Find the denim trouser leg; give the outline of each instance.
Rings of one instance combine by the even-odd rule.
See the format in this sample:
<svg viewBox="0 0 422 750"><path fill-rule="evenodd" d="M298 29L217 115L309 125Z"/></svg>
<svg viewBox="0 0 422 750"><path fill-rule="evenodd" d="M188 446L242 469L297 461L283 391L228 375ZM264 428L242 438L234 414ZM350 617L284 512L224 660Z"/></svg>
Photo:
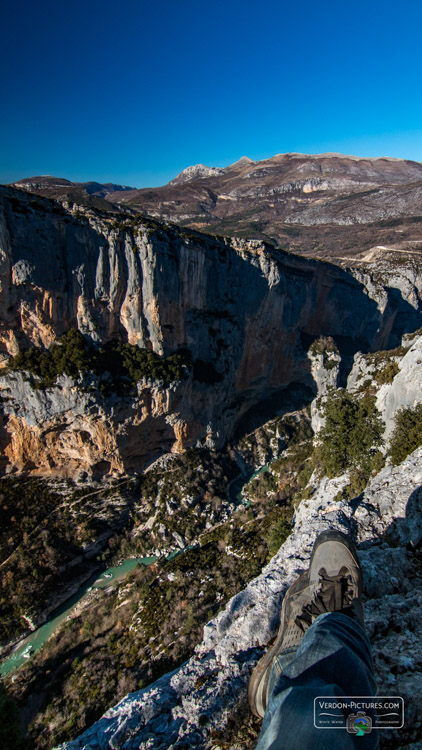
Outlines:
<svg viewBox="0 0 422 750"><path fill-rule="evenodd" d="M358 623L346 615L336 612L330 612L318 617L305 634L295 654L284 657L276 657L273 663L269 686L269 699L256 750L356 750L376 750L378 746L377 730L363 737L350 734L344 729L318 729L314 727L314 699L318 696L369 696L377 694L369 641L364 631Z"/></svg>

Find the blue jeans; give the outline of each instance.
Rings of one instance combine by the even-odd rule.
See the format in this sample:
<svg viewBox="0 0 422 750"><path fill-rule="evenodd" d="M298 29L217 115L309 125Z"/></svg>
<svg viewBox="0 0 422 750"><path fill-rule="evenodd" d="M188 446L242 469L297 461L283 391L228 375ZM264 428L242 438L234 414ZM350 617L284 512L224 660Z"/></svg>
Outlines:
<svg viewBox="0 0 422 750"><path fill-rule="evenodd" d="M376 696L376 689L370 645L367 635L358 623L346 615L336 612L330 612L319 616L305 634L296 652L274 658L269 681L269 699L256 750L356 750L376 750L379 746L378 729L362 737L349 733L344 729L322 729L314 727L314 699L318 696Z"/></svg>

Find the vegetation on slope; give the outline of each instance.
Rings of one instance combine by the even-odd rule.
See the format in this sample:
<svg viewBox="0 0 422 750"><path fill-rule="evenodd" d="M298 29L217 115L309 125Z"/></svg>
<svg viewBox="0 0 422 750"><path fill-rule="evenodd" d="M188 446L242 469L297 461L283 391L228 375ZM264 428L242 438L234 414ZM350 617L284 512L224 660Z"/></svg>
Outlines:
<svg viewBox="0 0 422 750"><path fill-rule="evenodd" d="M29 736L33 748L52 748L57 742L74 737L102 715L106 708L116 702L129 691L145 686L189 657L194 647L202 638L204 624L221 609L229 598L240 590L260 572L270 553L269 547L275 529L281 544L291 531L292 507L285 503L279 505L270 500L267 508L262 504L238 511L227 521L214 527L201 536L200 545L181 554L170 562L161 561L147 568L139 566L118 589L98 592L96 601L54 635L28 665L20 670L12 689L20 704L25 704L31 695L45 693L44 703L31 726Z"/></svg>
<svg viewBox="0 0 422 750"><path fill-rule="evenodd" d="M117 563L125 556L142 557L179 548L174 533L187 544L195 542L206 528L227 518L234 506L226 501L227 484L238 474L238 467L227 454L200 449L174 457L168 468L157 466L142 477L126 478L103 485L78 485L70 481L53 481L29 476L5 477L0 481L0 542L2 570L2 585L0 589L0 643L7 642L27 629L26 616L36 621L42 612L53 605L59 594L78 582L87 579L94 570L113 560ZM98 547L93 555L89 550L95 543Z"/></svg>
<svg viewBox="0 0 422 750"><path fill-rule="evenodd" d="M400 409L395 418L395 428L390 441L390 454L393 464L398 465L411 453L422 444L422 402L413 408Z"/></svg>
<svg viewBox="0 0 422 750"><path fill-rule="evenodd" d="M181 540L186 545L194 543L207 528L226 519L235 507L226 498L228 485L239 473L238 467L226 452L217 452L202 448L189 450L179 456L174 456L167 465L154 467L141 478L135 501L131 523L126 528L114 557L116 561L123 556L147 556L157 553L166 553L179 546Z"/></svg>
<svg viewBox="0 0 422 750"><path fill-rule="evenodd" d="M11 369L27 371L35 375L40 379L36 384L39 388L46 388L54 385L58 376L67 375L76 378L82 373L93 373L99 376L108 373L112 382L111 390L129 390L134 383L145 378L167 383L187 377L191 364L191 357L187 349L162 358L153 352L125 342L113 340L97 349L76 329L72 329L61 337L47 349L32 346L27 352L21 352L12 358L9 365ZM106 380L102 387L107 388Z"/></svg>
<svg viewBox="0 0 422 750"><path fill-rule="evenodd" d="M368 478L373 469L378 468L381 458L378 447L381 443L383 431L383 424L376 406L375 397L366 393L359 397L339 388L327 400L324 407L325 424L318 436L319 444L315 451L315 457L321 468L323 474L331 478L349 469L362 471Z"/></svg>
<svg viewBox="0 0 422 750"><path fill-rule="evenodd" d="M23 616L36 620L45 609L54 605L58 595L76 583L87 578L99 564L95 558L87 559L90 544L102 537L101 546L111 554L109 544L113 536L117 536L130 517L131 498L136 486L136 480L129 480L100 488L81 488L69 481L50 481L36 477L21 476L17 477L4 477L0 482L0 541L2 572L2 583L0 591L0 642L4 643L21 634L29 626Z"/></svg>

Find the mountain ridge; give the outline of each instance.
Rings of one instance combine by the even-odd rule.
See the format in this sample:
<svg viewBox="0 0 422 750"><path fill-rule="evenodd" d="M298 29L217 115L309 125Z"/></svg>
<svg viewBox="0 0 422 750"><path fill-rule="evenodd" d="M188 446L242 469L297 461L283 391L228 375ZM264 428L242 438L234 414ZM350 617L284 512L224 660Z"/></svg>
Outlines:
<svg viewBox="0 0 422 750"><path fill-rule="evenodd" d="M198 164L187 167L167 184L160 187L139 189L120 186L115 191L112 184L86 183L69 183L60 178L28 178L14 184L18 187L64 201L79 201L87 205L93 202L104 201L112 204L115 210L126 210L213 234L265 240L290 251L311 257L325 258L341 265L345 257L352 260L376 246L385 245L399 251L412 252L412 243L422 242L422 164L411 160L382 157L371 158L330 154L306 155L294 153L277 155L256 162L245 157L222 169Z"/></svg>
<svg viewBox="0 0 422 750"><path fill-rule="evenodd" d="M32 383L11 372L0 379L2 392L10 394L3 404L2 448L10 469L76 473L94 468L105 473L142 468L159 456L161 446L176 453L198 444L219 447L238 430L238 426L257 405L281 396L292 384L310 393L315 388L306 351L315 337L322 335L340 337L352 350L398 346L402 332L416 329L421 323L422 270L402 257L400 268L377 257L354 271L282 251L259 241L218 238L138 217L114 218L114 214L79 207L67 208L43 197L32 200L30 194L9 188L0 188L0 236L2 244L0 310L1 315L0 342L3 368L13 356L34 346L46 349L74 328L96 347L117 340L165 357L188 348L194 365L187 381L168 385L151 382L138 385L137 395L121 399L118 408L111 399L100 399L101 382L95 379L72 396L72 383L63 383L58 387L41 387L35 375ZM248 289L247 303L242 290ZM83 452L74 448L83 443Z"/></svg>

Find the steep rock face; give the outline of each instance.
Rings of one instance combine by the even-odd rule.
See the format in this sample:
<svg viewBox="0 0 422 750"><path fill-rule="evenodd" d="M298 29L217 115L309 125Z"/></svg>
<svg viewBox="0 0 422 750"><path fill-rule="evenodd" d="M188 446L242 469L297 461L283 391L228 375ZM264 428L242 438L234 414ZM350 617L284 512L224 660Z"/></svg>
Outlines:
<svg viewBox="0 0 422 750"><path fill-rule="evenodd" d="M86 378L76 382L65 375L59 378L56 386L44 390L34 387L19 372L0 378L0 392L3 403L3 423L0 434L3 450L3 468L62 475L72 477L82 471L90 473L96 478L109 474L142 470L152 461L167 451L178 452L202 438L207 445L206 424L212 418L211 405L207 405L203 390L199 388L193 393L189 383L179 381L166 387L159 383L139 382L136 395L123 397L114 395L104 398L95 387L95 378ZM191 421L185 421L189 414Z"/></svg>
<svg viewBox="0 0 422 750"><path fill-rule="evenodd" d="M328 394L337 387L341 362L341 358L338 351L324 352L312 351L312 347L308 353L309 358L311 362L312 372L317 388L317 398L312 401L311 406L311 413L312 428L315 434L322 428L325 422L323 414L323 405Z"/></svg>
<svg viewBox="0 0 422 750"><path fill-rule="evenodd" d="M134 467L132 444L144 445L134 453L143 457L138 466L141 470L157 454L159 445L175 450L203 443L220 446L230 437L250 409L271 399L283 411L283 395L292 384L301 385L303 402L310 401L316 389L307 350L313 339L321 335L336 337L347 350L382 348L399 343L401 331L420 326L420 287L402 292L400 273L390 288L363 283L341 268L291 255L257 241L217 239L144 220L123 218L119 224L107 213L66 209L52 201L3 187L0 192L0 342L4 358L33 344L47 347L56 337L74 326L95 343L117 338L165 355L187 346L195 359L205 363L206 378L190 379L171 400L157 394L162 384L145 384L133 402L124 401L122 406L90 396L89 411L85 396L75 390L71 410L65 407L68 391L77 386L66 385L64 400L60 384L44 396L21 392L24 382L8 374L0 385L7 394L0 442L12 466L20 468L30 465L24 455L23 443L31 444L34 468L44 468L54 435L61 435L73 458L85 454L95 465L105 460L113 471ZM104 447L104 459L99 448L80 450L82 432L91 435L87 444ZM145 432L147 412L155 422L150 435ZM31 426L23 403L33 403ZM58 471L63 464L57 453L53 463ZM144 406L144 402L161 402L157 409ZM107 439L98 431L101 419L105 426Z"/></svg>
<svg viewBox="0 0 422 750"><path fill-rule="evenodd" d="M422 399L421 388L422 342L422 336L418 335L403 336L403 345L389 354L388 352L383 353L384 357L377 362L377 356L359 353L355 355L353 366L348 376L347 385L348 391L357 392L363 388L365 383L370 385L372 389L376 389L376 404L385 425L384 439L388 442L394 427L394 417L400 409L414 408ZM376 379L383 371L385 367L390 367L393 365L396 369L396 373L390 382L380 383Z"/></svg>
<svg viewBox="0 0 422 750"><path fill-rule="evenodd" d="M387 385L380 390L377 400L377 406L382 415L383 419L387 426L386 437L390 435L393 422L393 417L399 409L406 408L414 408L421 400L420 378L418 375L418 370L420 371L422 363L422 337L419 337L409 349L407 353L398 363L399 371L390 387Z"/></svg>
<svg viewBox="0 0 422 750"><path fill-rule="evenodd" d="M63 745L66 750L133 750L142 746L160 750L186 743L198 749L209 747L212 731L221 731L226 738L228 721L234 714L240 725L248 714L246 693L251 671L262 652L261 648L277 631L281 600L289 585L307 567L313 543L318 533L327 528L336 528L353 536L357 542L365 580L365 612L366 626L372 642L379 695L400 695L404 697L406 708L406 726L395 738L394 747L419 738L421 725L418 706L422 697L422 686L417 670L421 662L422 580L420 561L415 551L422 538L421 512L422 448L419 448L398 467L387 467L372 481L359 501L337 501L336 494L349 481L347 476L322 481L311 499L302 502L297 512L293 532L261 574L230 601L224 610L204 628L204 641L197 647L195 655L179 669L167 675L143 690L130 694L80 737ZM385 731L386 739L393 736Z"/></svg>

